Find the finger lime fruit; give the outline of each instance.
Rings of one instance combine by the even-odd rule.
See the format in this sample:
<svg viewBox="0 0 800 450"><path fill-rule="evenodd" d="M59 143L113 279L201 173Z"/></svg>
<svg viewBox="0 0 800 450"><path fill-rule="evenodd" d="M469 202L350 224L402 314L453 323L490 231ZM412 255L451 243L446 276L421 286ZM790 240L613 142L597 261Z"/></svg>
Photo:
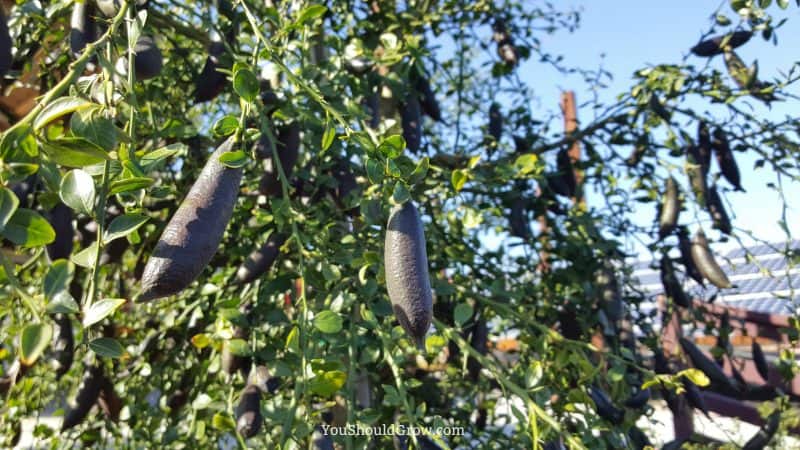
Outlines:
<svg viewBox="0 0 800 450"><path fill-rule="evenodd" d="M660 206L659 223L659 227L658 231L659 239L663 239L674 231L677 225L678 217L681 208L677 183L673 177L668 177L666 185L663 200Z"/></svg>
<svg viewBox="0 0 800 450"><path fill-rule="evenodd" d="M226 167L219 159L222 154L234 150L235 138L231 136L210 155L208 160L186 197L165 228L157 244L144 269L142 277L142 291L139 296L139 301L145 301L177 294L191 284L202 272L218 248L233 211L238 195L243 170Z"/></svg>
<svg viewBox="0 0 800 450"><path fill-rule="evenodd" d="M296 122L281 128L278 134L276 148L283 172L288 181L292 174L296 163L299 157L299 149L301 141L300 132L300 125ZM259 192L266 196L273 196L280 195L282 191L280 175L273 157L271 146L268 137L262 136L258 144L257 153L266 156L265 165L265 172L259 184Z"/></svg>
<svg viewBox="0 0 800 450"><path fill-rule="evenodd" d="M740 30L729 34L719 35L700 42L691 48L691 52L700 57L712 57L723 53L726 48L734 49L748 42L752 35L752 31Z"/></svg>
<svg viewBox="0 0 800 450"><path fill-rule="evenodd" d="M428 271L428 262L424 232L419 212L410 200L403 204L395 206L392 210L387 225L384 254L387 290L397 319L406 332L420 348L424 348L424 337L431 324L433 299Z"/></svg>
<svg viewBox="0 0 800 450"><path fill-rule="evenodd" d="M273 232L264 244L250 254L237 271L237 280L241 283L249 283L257 279L267 272L272 267L280 252L280 248L286 240L286 236Z"/></svg>
<svg viewBox="0 0 800 450"><path fill-rule="evenodd" d="M75 235L75 231L72 220L72 210L64 204L59 202L49 213L49 221L56 234L55 240L46 247L48 255L51 261L59 259L67 259L71 255L73 248Z"/></svg>
<svg viewBox="0 0 800 450"><path fill-rule="evenodd" d="M738 166L734 157L727 137L724 131L720 128L716 128L713 133L713 138L711 141L711 147L713 148L721 172L728 182L738 191L744 191L741 185L741 178Z"/></svg>
<svg viewBox="0 0 800 450"><path fill-rule="evenodd" d="M70 408L65 415L62 424L62 432L81 424L97 401L99 396L101 387L102 369L98 366L93 366L85 373L75 399L75 404L74 408Z"/></svg>
<svg viewBox="0 0 800 450"><path fill-rule="evenodd" d="M691 254L695 265L703 276L720 289L730 288L732 285L726 274L717 263L711 251L705 234L702 229L698 229L691 243Z"/></svg>
<svg viewBox="0 0 800 450"><path fill-rule="evenodd" d="M236 430L243 438L248 439L259 433L263 423L263 418L260 407L261 392L256 385L247 385L242 392L235 412L236 418Z"/></svg>

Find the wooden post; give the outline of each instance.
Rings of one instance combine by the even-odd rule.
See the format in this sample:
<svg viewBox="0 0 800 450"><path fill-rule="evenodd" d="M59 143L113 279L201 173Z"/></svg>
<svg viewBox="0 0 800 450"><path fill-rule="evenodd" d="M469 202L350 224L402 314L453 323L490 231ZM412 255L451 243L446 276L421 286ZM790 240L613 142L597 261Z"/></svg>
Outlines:
<svg viewBox="0 0 800 450"><path fill-rule="evenodd" d="M568 136L574 133L578 128L578 124L576 102L574 91L566 91L561 93L561 109L564 120L564 135ZM573 141L569 148L568 153L573 167L573 171L576 182L576 196L572 199L574 203L578 203L582 206L586 204L582 194L583 176L583 172L576 168L576 164L581 158L581 146L579 141Z"/></svg>

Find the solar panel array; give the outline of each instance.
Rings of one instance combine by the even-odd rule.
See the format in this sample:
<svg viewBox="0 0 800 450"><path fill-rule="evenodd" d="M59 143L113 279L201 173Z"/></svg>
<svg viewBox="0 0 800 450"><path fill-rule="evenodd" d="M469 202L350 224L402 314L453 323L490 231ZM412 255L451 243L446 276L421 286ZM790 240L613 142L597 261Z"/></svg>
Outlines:
<svg viewBox="0 0 800 450"><path fill-rule="evenodd" d="M745 249L738 248L717 257L717 261L735 287L721 290L708 283L703 287L687 276L681 275L685 291L696 298L709 300L716 294L715 302L762 313L788 315L800 309L800 265L792 266L784 255L785 243L756 245ZM639 260L633 262L633 280L641 290L654 297L663 293L657 261ZM800 240L792 240L788 247L796 251L800 250ZM674 265L679 271L684 269L679 262Z"/></svg>

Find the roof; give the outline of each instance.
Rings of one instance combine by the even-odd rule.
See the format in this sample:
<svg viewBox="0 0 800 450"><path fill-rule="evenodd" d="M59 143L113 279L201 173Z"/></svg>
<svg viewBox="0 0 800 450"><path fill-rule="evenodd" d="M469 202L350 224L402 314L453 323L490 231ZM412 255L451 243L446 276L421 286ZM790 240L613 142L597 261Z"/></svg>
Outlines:
<svg viewBox="0 0 800 450"><path fill-rule="evenodd" d="M787 248L800 252L800 240L793 240L788 242L772 244L762 244L744 248L738 248L717 256L717 261L735 287L721 290L707 282L705 289L683 273L680 274L685 291L697 298L709 299L716 293L715 303L763 313L789 315L796 309L792 300L800 300L800 263L790 264L785 254ZM640 289L653 296L661 294L663 290L658 269L658 261L646 260L637 260L632 263L633 268L632 281L638 284ZM683 271L682 264L676 263L676 270Z"/></svg>

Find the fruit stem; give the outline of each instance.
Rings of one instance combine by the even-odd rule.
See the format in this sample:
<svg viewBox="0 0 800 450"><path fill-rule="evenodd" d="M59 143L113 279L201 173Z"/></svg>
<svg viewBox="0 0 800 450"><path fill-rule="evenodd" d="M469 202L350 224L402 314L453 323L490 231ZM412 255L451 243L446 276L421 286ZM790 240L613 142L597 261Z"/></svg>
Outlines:
<svg viewBox="0 0 800 450"><path fill-rule="evenodd" d="M395 385L402 400L406 415L414 428L415 429L418 427L415 413L408 402L407 393L403 384L402 381L399 368L393 358L392 353L390 350L391 346L389 341L384 334L381 334L384 348L384 359L390 367L395 381ZM411 433L411 437L414 444L415 448L419 448L419 444L415 433Z"/></svg>
<svg viewBox="0 0 800 450"><path fill-rule="evenodd" d="M353 131L350 127L349 123L336 109L331 106L317 90L294 74L272 51L272 47L269 41L261 31L254 16L245 2L241 0L236 3L241 4L247 17L249 23L258 41L262 42L271 62L283 72L289 81L303 90L329 114L334 117L339 124L343 127L348 135Z"/></svg>

